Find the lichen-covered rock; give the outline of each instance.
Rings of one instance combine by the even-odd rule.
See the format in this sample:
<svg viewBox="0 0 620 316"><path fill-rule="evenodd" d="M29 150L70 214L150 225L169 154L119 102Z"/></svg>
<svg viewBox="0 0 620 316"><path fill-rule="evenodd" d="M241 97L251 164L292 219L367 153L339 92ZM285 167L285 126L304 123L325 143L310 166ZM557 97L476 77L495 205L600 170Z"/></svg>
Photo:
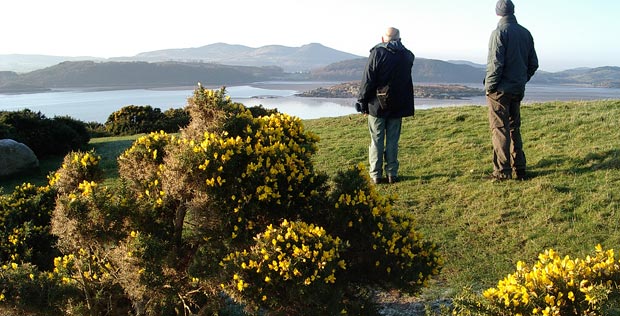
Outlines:
<svg viewBox="0 0 620 316"><path fill-rule="evenodd" d="M39 167L39 162L33 151L26 145L15 141L11 139L0 139L0 176L7 176L22 172L31 170Z"/></svg>

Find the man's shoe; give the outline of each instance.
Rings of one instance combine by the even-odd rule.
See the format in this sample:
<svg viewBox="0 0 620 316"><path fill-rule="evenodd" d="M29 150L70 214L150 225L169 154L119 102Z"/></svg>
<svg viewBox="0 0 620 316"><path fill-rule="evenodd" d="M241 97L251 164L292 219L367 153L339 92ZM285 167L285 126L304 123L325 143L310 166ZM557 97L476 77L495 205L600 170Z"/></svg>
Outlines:
<svg viewBox="0 0 620 316"><path fill-rule="evenodd" d="M397 182L398 182L398 177L396 176L388 176L388 182L389 184L393 184Z"/></svg>
<svg viewBox="0 0 620 316"><path fill-rule="evenodd" d="M489 180L492 182L500 182L508 180L510 180L510 178L505 176L498 176L494 174L493 174L486 176L485 179Z"/></svg>
<svg viewBox="0 0 620 316"><path fill-rule="evenodd" d="M383 179L381 178L373 178L372 181L374 184L379 184L383 183Z"/></svg>
<svg viewBox="0 0 620 316"><path fill-rule="evenodd" d="M527 175L525 171L517 171L515 172L516 176L516 180L523 181L528 179Z"/></svg>

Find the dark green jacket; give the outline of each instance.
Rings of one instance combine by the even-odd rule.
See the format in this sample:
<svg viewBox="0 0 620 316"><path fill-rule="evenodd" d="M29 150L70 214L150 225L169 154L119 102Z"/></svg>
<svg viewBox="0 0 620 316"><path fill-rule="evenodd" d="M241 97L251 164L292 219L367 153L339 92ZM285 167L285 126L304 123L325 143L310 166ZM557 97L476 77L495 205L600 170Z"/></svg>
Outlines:
<svg viewBox="0 0 620 316"><path fill-rule="evenodd" d="M489 43L489 48L485 81L485 88L487 92L493 92L497 91L515 94L524 94L526 84L534 74L539 67L533 39L529 31L525 28L518 24L514 15L509 15L501 18L496 29L492 32Z"/></svg>
<svg viewBox="0 0 620 316"><path fill-rule="evenodd" d="M363 106L363 112L375 117L388 118L400 118L414 115L414 104L413 85L411 71L415 57L414 54L403 45L399 39L385 43L381 43L372 48L362 78L358 98L358 102ZM398 106L385 110L380 107L376 94L376 88L387 84L393 74L397 74L390 86L390 92L398 102Z"/></svg>

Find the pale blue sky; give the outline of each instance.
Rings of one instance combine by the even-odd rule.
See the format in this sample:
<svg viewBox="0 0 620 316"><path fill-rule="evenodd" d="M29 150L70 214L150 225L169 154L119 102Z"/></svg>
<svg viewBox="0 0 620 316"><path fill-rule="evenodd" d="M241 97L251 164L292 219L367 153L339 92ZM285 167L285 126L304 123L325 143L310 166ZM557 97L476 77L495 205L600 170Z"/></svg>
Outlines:
<svg viewBox="0 0 620 316"><path fill-rule="evenodd" d="M311 1L301 0L176 0L172 1L122 0L90 1L78 0L2 0L2 17L0 21L0 54L33 54L106 57L131 56L142 52L161 49L197 47L218 42L256 47L275 44L289 46L299 46L310 43L320 43L332 48L367 57L369 49L378 42L385 29L390 25L399 28L405 45L419 57L446 60L462 59L485 64L488 39L498 20L494 10L496 0L315 0ZM620 0L514 0L517 20L533 33L542 70L555 71L578 67L620 66L620 18Z"/></svg>

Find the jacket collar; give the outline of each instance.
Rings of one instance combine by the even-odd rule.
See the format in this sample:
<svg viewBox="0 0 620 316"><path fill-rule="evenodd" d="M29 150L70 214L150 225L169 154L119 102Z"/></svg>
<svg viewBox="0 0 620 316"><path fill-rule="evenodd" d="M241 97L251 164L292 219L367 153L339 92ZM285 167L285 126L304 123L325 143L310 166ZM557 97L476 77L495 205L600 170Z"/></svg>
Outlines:
<svg viewBox="0 0 620 316"><path fill-rule="evenodd" d="M406 49L400 40L395 40L387 42L381 43L380 43L374 46L371 50L371 51L378 48L384 48L391 52L396 52L401 51Z"/></svg>
<svg viewBox="0 0 620 316"><path fill-rule="evenodd" d="M508 15L501 17L501 18L498 24L499 25L514 23L517 23L517 20L514 14L510 14L512 15Z"/></svg>

